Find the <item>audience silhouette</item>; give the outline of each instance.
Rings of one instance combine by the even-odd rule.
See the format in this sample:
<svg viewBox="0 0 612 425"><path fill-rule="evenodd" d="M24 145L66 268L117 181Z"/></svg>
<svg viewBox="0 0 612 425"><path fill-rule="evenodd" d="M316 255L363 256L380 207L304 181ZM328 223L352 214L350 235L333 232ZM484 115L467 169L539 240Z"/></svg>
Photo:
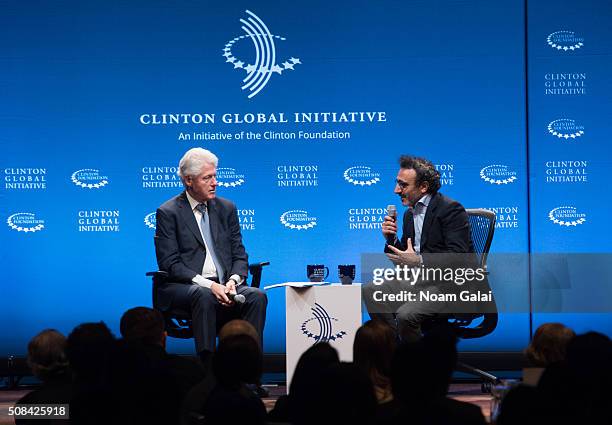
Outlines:
<svg viewBox="0 0 612 425"><path fill-rule="evenodd" d="M42 386L19 399L18 404L62 403L70 405L70 423L77 424L181 425L290 423L295 425L318 424L374 424L483 425L485 421L480 407L448 397L448 390L457 361L457 338L449 327L432 328L420 340L397 343L394 332L384 322L368 321L356 333L353 349L354 363L341 363L337 351L326 342L316 343L301 355L289 386L289 394L279 398L268 415L252 384L259 383L262 375L263 355L257 332L249 323L239 320L229 322L219 333L219 345L211 360L203 365L192 359L167 353L163 315L149 307L136 307L125 312L120 321L121 340L117 340L103 322L80 324L66 338L56 330L47 329L35 336L28 345L28 362L34 375L42 381ZM523 384L511 389L503 399L496 420L497 425L608 424L610 420L607 403L612 397L612 340L603 334L591 332L576 336L572 330L557 322L539 327L526 353L531 364L544 369L536 387ZM16 424L50 424L54 421L16 419Z"/></svg>

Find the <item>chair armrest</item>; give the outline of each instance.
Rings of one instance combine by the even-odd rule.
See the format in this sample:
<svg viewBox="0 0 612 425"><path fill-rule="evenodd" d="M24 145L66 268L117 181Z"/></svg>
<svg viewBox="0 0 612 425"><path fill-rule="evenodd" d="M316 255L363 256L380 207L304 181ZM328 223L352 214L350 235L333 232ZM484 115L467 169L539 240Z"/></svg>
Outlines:
<svg viewBox="0 0 612 425"><path fill-rule="evenodd" d="M251 282L251 287L259 288L261 282L262 268L270 264L267 260L266 262L261 262L249 264L248 268L250 273L252 277Z"/></svg>
<svg viewBox="0 0 612 425"><path fill-rule="evenodd" d="M151 277L166 278L168 277L168 273L164 271L150 271L152 272L147 272L146 275L147 276Z"/></svg>
<svg viewBox="0 0 612 425"><path fill-rule="evenodd" d="M152 271L146 273L146 276L151 277L152 277L152 280L154 287L156 286L164 283L168 277L168 273L164 271ZM155 295L154 293L154 297L155 299Z"/></svg>

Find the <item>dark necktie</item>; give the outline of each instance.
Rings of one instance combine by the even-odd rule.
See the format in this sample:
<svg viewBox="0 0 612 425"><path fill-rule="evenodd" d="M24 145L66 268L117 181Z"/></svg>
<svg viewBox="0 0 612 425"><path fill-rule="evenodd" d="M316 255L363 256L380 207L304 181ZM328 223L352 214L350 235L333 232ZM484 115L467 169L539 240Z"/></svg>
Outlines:
<svg viewBox="0 0 612 425"><path fill-rule="evenodd" d="M207 254L210 254L214 265L216 269L218 278L220 283L224 284L224 271L219 261L215 252L213 240L211 233L210 226L210 222L207 210L206 204L198 204L196 208L201 214L201 225L202 235L205 241L207 250Z"/></svg>

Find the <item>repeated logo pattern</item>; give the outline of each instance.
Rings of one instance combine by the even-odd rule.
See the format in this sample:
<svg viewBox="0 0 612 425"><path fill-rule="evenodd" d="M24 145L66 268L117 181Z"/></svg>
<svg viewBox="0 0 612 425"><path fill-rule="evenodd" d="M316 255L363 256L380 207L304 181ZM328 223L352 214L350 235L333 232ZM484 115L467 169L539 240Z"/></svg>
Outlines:
<svg viewBox="0 0 612 425"><path fill-rule="evenodd" d="M344 171L343 176L346 181L354 185L359 186L370 186L380 182L380 175L372 171L370 167L364 166L355 166L351 167Z"/></svg>
<svg viewBox="0 0 612 425"><path fill-rule="evenodd" d="M155 230L156 228L156 214L157 213L153 212L148 214L144 217L144 224L149 228Z"/></svg>
<svg viewBox="0 0 612 425"><path fill-rule="evenodd" d="M582 213L578 213L577 208L572 206L562 206L553 209L549 212L548 216L551 221L556 224L567 227L572 226L576 226L582 224L586 221L586 214Z"/></svg>
<svg viewBox="0 0 612 425"><path fill-rule="evenodd" d="M510 170L508 166L499 164L494 164L484 167L480 172L480 176L484 181L492 184L501 185L505 185L513 182L517 180L516 172Z"/></svg>
<svg viewBox="0 0 612 425"><path fill-rule="evenodd" d="M286 227L290 229L297 230L305 230L310 229L315 227L317 223L316 217L310 217L307 211L303 210L291 210L283 213L280 217L280 222Z"/></svg>
<svg viewBox="0 0 612 425"><path fill-rule="evenodd" d="M582 38L576 36L574 32L570 31L563 30L561 31L557 31L552 33L547 36L547 44L552 48L561 51L573 51L579 49L585 45Z"/></svg>
<svg viewBox="0 0 612 425"><path fill-rule="evenodd" d="M44 220L36 219L35 214L31 213L27 213L16 213L9 216L6 221L9 228L18 232L26 232L24 233L32 232L36 232L44 229Z"/></svg>
<svg viewBox="0 0 612 425"><path fill-rule="evenodd" d="M95 169L82 169L74 172L71 176L71 180L75 185L83 188L92 189L97 189L107 185L109 183L107 177L99 175L99 170Z"/></svg>

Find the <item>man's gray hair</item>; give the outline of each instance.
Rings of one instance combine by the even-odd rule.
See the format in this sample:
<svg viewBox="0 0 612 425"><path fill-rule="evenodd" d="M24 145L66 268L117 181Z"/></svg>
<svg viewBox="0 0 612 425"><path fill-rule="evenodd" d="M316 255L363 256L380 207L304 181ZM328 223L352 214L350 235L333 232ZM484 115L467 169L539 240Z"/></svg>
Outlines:
<svg viewBox="0 0 612 425"><path fill-rule="evenodd" d="M185 153L179 163L178 175L184 180L188 175L194 177L200 174L202 169L206 165L212 165L217 167L218 161L218 157L208 150L201 148L192 148Z"/></svg>

